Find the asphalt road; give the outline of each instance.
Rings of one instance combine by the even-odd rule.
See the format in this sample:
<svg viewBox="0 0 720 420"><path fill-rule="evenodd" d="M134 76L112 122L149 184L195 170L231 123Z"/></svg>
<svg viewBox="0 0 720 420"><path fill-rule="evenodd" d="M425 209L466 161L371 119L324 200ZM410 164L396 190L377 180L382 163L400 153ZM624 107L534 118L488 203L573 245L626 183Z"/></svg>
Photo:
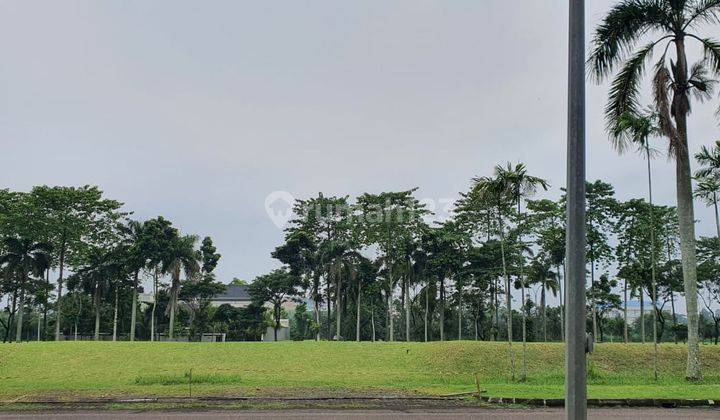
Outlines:
<svg viewBox="0 0 720 420"><path fill-rule="evenodd" d="M180 420L203 419L266 419L273 418L298 420L303 419L374 419L378 420L413 419L509 419L557 419L563 417L563 411L559 409L489 409L464 408L460 409L376 410L359 409L355 410L316 410L312 409L284 410L200 411L74 411L31 413L0 413L0 420L13 419L80 419L84 420L99 419L157 419ZM589 419L720 419L720 409L668 409L646 408L637 409L615 408L590 409Z"/></svg>

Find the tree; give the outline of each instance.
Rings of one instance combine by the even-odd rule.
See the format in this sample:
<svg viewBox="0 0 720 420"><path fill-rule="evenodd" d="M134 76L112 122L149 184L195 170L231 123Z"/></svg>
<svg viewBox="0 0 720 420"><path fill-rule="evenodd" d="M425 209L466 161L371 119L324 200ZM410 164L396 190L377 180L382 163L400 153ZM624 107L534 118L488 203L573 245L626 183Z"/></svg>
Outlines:
<svg viewBox="0 0 720 420"><path fill-rule="evenodd" d="M305 200L296 200L293 206L293 213L296 217L290 221L290 225L286 230L286 244L276 250L273 256L289 266L293 273L300 277L304 276L310 280L311 284L310 296L314 302L314 310L316 322L320 327L320 304L323 299L321 283L325 279L327 306L327 322L326 329L327 337L331 339L331 277L332 267L329 256L336 242L341 243L347 240L349 216L351 211L347 196L343 197L327 197L320 193L317 197ZM320 340L320 329L317 330L316 340Z"/></svg>
<svg viewBox="0 0 720 420"><path fill-rule="evenodd" d="M122 205L119 201L103 199L101 190L96 187L86 186L77 188L73 187L57 187L39 186L33 188L30 194L35 206L42 212L48 237L56 256L52 259L58 262L59 275L57 281L58 286L56 312L55 339L60 340L62 312L61 301L65 267L68 259L73 258L85 245L85 240L97 230L108 224L108 220L116 220L125 214L118 211Z"/></svg>
<svg viewBox="0 0 720 420"><path fill-rule="evenodd" d="M609 127L615 127L622 116L628 113L637 114L640 85L646 63L657 46L663 53L654 66L653 85L653 98L661 131L669 141L669 153L674 157L676 164L677 205L681 240L681 251L688 317L688 351L686 377L692 380L701 379L698 339L698 320L694 216L687 128L687 117L690 111L690 93L701 99L709 96L712 85L707 74L720 75L720 43L710 38L704 38L693 33L702 23L717 23L717 13L720 9L720 0L623 0L614 6L596 29L589 64L593 76L599 81L609 77L618 65L622 66L611 84L606 114ZM689 68L686 47L687 39L699 41L706 56ZM648 34L656 35L653 40L634 52L635 45ZM674 44L675 60L669 59L668 50Z"/></svg>
<svg viewBox="0 0 720 420"><path fill-rule="evenodd" d="M698 255L700 263L698 267L698 277L700 282L701 288L699 296L713 323L714 333L714 343L718 345L718 339L720 336L720 312L714 309L720 302L720 238L700 238L698 241Z"/></svg>
<svg viewBox="0 0 720 420"><path fill-rule="evenodd" d="M158 303L158 285L159 275L168 251L173 248L173 244L179 240L179 233L177 229L172 226L171 222L162 217L158 217L153 219L147 220L144 224L144 235L142 248L147 255L147 261L146 266L152 271L154 299L150 315L150 337L151 341L155 341L156 321L156 311Z"/></svg>
<svg viewBox="0 0 720 420"><path fill-rule="evenodd" d="M133 273L133 288L130 331L130 341L134 341L136 333L137 299L140 272L146 265L150 257L146 232L145 223L131 220L123 230L124 238L124 245L126 248L127 267Z"/></svg>
<svg viewBox="0 0 720 420"><path fill-rule="evenodd" d="M171 340L174 336L174 328L176 311L181 284L180 280L181 272L185 273L186 279L191 279L196 276L200 268L198 261L201 257L195 249L195 244L197 241L197 237L193 235L184 235L186 236L177 237L169 243L167 248L161 253L161 272L171 276L169 314L170 319L168 335Z"/></svg>
<svg viewBox="0 0 720 420"><path fill-rule="evenodd" d="M586 183L586 191L587 209L586 214L587 236L587 260L590 264L590 289L595 286L595 276L598 265L607 266L612 262L612 249L609 243L609 236L613 227L618 205L614 197L614 188L609 184L599 180ZM597 309L596 304L591 301L591 308L593 339L598 340ZM591 292L591 296L597 296Z"/></svg>
<svg viewBox="0 0 720 420"><path fill-rule="evenodd" d="M701 151L694 156L702 167L696 171L695 176L698 182L695 192L695 196L703 200L708 206L712 205L714 208L716 231L717 237L720 238L720 220L718 212L718 193L720 193L720 141L717 141L712 149L708 149L706 146L702 146Z"/></svg>
<svg viewBox="0 0 720 420"><path fill-rule="evenodd" d="M564 317L563 312L564 298L562 285L565 259L565 221L564 206L560 203L551 200L543 199L541 200L528 200L527 205L530 215L531 230L535 236L536 245L540 248L539 254L550 265L555 268L555 280L560 298L559 312L560 318L560 333L561 341L564 341ZM546 326L546 317L543 321L544 329Z"/></svg>
<svg viewBox="0 0 720 420"><path fill-rule="evenodd" d="M78 289L93 296L93 304L95 317L94 340L99 340L101 319L101 309L102 297L110 292L113 287L113 283L122 281L123 277L127 279L127 273L123 262L119 257L116 249L107 249L103 247L96 246L88 249L83 256L83 262L76 271L68 280L68 286L69 290Z"/></svg>
<svg viewBox="0 0 720 420"><path fill-rule="evenodd" d="M402 277L403 283L402 294L404 301L406 325L406 340L409 340L409 286L407 274L408 259L413 247L408 245L417 240L423 234L425 223L421 218L429 213L427 209L413 195L417 188L409 190L396 192L385 192L378 194L370 194L366 193L358 197L356 206L361 225L358 234L360 242L367 247L376 245L382 267L381 272L384 276L385 292L388 314L388 341L394 341L394 318L392 312L392 298L398 282Z"/></svg>
<svg viewBox="0 0 720 420"><path fill-rule="evenodd" d="M503 189L513 203L517 205L518 227L519 265L519 277L521 288L522 307L525 307L526 294L525 281L523 272L524 264L524 258L522 248L524 247L522 237L523 229L522 222L525 219L522 211L522 202L534 195L539 187L546 191L549 185L547 181L541 178L529 175L524 164L520 163L514 166L508 162L506 167L496 166L495 172L497 180L504 185ZM522 363L521 380L525 380L527 375L526 356L526 343L527 339L525 310L522 313L522 336L523 344Z"/></svg>
<svg viewBox="0 0 720 420"><path fill-rule="evenodd" d="M630 144L634 144L640 152L645 155L647 166L648 193L650 232L651 264L651 285L653 302L657 303L657 268L655 239L655 224L653 220L653 199L650 138L662 134L656 123L657 115L651 111L635 115L629 112L621 116L613 130L612 135L616 147L620 153ZM658 340L657 329L657 308L655 304L653 314L655 321L653 325L653 335L655 366L655 378L657 381L657 363L658 353L657 344Z"/></svg>
<svg viewBox="0 0 720 420"><path fill-rule="evenodd" d="M50 255L52 249L50 244L41 242L36 242L29 238L7 237L2 240L4 250L0 256L0 266L4 267L8 275L14 277L15 281L15 285L13 293L13 302L17 301L17 309L11 312L11 317L17 310L16 332L16 341L20 342L22 338L23 315L26 296L28 289L30 277L34 275L39 277L49 267ZM9 320L6 331L6 340L12 320Z"/></svg>
<svg viewBox="0 0 720 420"><path fill-rule="evenodd" d="M287 268L282 268L273 271L268 274L257 277L250 285L248 290L252 299L256 304L261 305L267 302L271 304L273 308L274 332L274 341L278 339L277 333L280 328L281 310L283 304L294 299L297 294L298 278L290 273Z"/></svg>
<svg viewBox="0 0 720 420"><path fill-rule="evenodd" d="M598 322L598 327L601 341L603 341L603 328L605 323L606 315L614 309L620 308L620 299L618 295L613 292L613 290L617 285L616 280L610 279L608 275L604 272L599 278L597 282L593 288L588 289L588 301L594 303L597 307L596 315Z"/></svg>

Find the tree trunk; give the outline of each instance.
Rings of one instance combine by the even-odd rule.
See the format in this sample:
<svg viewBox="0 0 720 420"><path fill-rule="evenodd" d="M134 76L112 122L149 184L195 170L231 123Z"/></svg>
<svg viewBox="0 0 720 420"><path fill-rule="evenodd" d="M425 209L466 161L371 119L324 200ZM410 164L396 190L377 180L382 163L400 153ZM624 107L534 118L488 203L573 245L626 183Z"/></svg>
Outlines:
<svg viewBox="0 0 720 420"><path fill-rule="evenodd" d="M47 299L44 304L43 307L43 325L42 330L43 336L43 340L47 339L47 333L48 319L47 321L48 307L49 299ZM46 268L46 283L48 287L48 291L50 288L50 268Z"/></svg>
<svg viewBox="0 0 720 420"><path fill-rule="evenodd" d="M112 341L114 342L117 341L117 336L118 314L118 293L119 291L117 285L115 289L114 309L113 330L113 337Z"/></svg>
<svg viewBox="0 0 720 420"><path fill-rule="evenodd" d="M409 282L409 278L407 275L404 281L404 292L405 326L405 334L406 342L410 342L410 313L411 315L410 309Z"/></svg>
<svg viewBox="0 0 720 420"><path fill-rule="evenodd" d="M180 274L178 270L172 274L171 286L170 301L170 312L169 327L168 336L171 341L174 339L174 329L175 319L178 297L180 278Z"/></svg>
<svg viewBox="0 0 720 420"><path fill-rule="evenodd" d="M153 276L153 305L151 313L151 333L150 342L155 341L155 323L156 325L155 317L157 302L157 292L158 272L158 268L155 266Z"/></svg>
<svg viewBox="0 0 720 420"><path fill-rule="evenodd" d="M55 340L58 341L60 340L61 322L61 302L62 294L63 276L66 247L64 239L61 244L59 259L58 292L56 306Z"/></svg>
<svg viewBox="0 0 720 420"><path fill-rule="evenodd" d="M593 341L597 343L598 337L597 312L596 309L595 284L594 277L595 279L595 267L594 254L591 260L591 294L592 298L591 302L593 335Z"/></svg>
<svg viewBox="0 0 720 420"><path fill-rule="evenodd" d="M320 283L319 274L314 274L313 283L313 300L315 316L316 328L316 336L315 340L320 342L321 334L321 327L320 312L319 303L321 299L319 292Z"/></svg>
<svg viewBox="0 0 720 420"><path fill-rule="evenodd" d="M658 378L658 357L657 306L656 264L655 247L655 232L653 208L652 181L649 142L645 142L647 164L648 180L649 214L650 226L651 248L650 254L651 256L651 280L652 294L651 298L653 306L653 340L654 368L654 378L656 382Z"/></svg>
<svg viewBox="0 0 720 420"><path fill-rule="evenodd" d="M99 340L100 318L100 310L99 306L100 302L99 295L99 285L96 280L95 287L94 296L95 318L94 340L97 341Z"/></svg>
<svg viewBox="0 0 720 420"><path fill-rule="evenodd" d="M16 321L16 342L21 342L22 340L23 316L24 314L25 282L25 273L21 274L18 300Z"/></svg>
<svg viewBox="0 0 720 420"><path fill-rule="evenodd" d="M424 322L424 341L427 342L428 340L428 322L429 300L428 293L429 291L429 282L425 289L425 301Z"/></svg>
<svg viewBox="0 0 720 420"><path fill-rule="evenodd" d="M694 380L701 380L701 373L699 355L699 326L697 296L697 266L695 244L694 210L687 130L687 106L683 107L680 102L687 103L687 65L684 40L680 38L676 40L677 60L673 105L677 104L679 109L674 116L676 121L680 144L675 149L677 201L681 254L688 323L688 349L686 375L687 379Z"/></svg>
<svg viewBox="0 0 720 420"><path fill-rule="evenodd" d="M558 278L558 285L560 301L560 323L561 341L564 342L565 340L565 326L564 307L565 301L564 290L566 289L561 286L564 284L565 278L564 272L565 266L563 263L562 267L562 274L563 272L562 278ZM560 276L561 270L560 266L558 264L557 268L558 276Z"/></svg>
<svg viewBox="0 0 720 420"><path fill-rule="evenodd" d="M317 328L316 332L316 336L315 340L320 342L320 335L321 337L320 330L320 316L319 303L316 295L316 297L314 300L314 307L316 327Z"/></svg>
<svg viewBox="0 0 720 420"><path fill-rule="evenodd" d="M644 293L643 288L641 285L639 289L640 301L640 317L641 337L641 341L644 345L645 341L645 337L644 308Z"/></svg>
<svg viewBox="0 0 720 420"><path fill-rule="evenodd" d="M371 306L371 320L372 338L372 342L375 342L376 340L376 334L374 318L374 306L375 305Z"/></svg>
<svg viewBox="0 0 720 420"><path fill-rule="evenodd" d="M626 344L629 342L628 335L628 310L627 306L628 302L628 282L626 279L624 282L624 341Z"/></svg>
<svg viewBox="0 0 720 420"><path fill-rule="evenodd" d="M341 278L340 271L338 268L336 283L336 291L335 295L336 301L335 307L336 317L336 331L334 339L340 342L341 338L341 309L340 311L341 305Z"/></svg>
<svg viewBox="0 0 720 420"><path fill-rule="evenodd" d="M139 270L136 270L134 274L133 289L132 301L131 314L130 337L130 341L135 341L136 321L137 305L138 295L137 291L138 291L139 274Z"/></svg>
<svg viewBox="0 0 720 420"><path fill-rule="evenodd" d="M494 340L499 342L499 299L498 299L500 279L494 279L493 293L494 307L495 323Z"/></svg>
<svg viewBox="0 0 720 420"><path fill-rule="evenodd" d="M444 328L445 306L444 280L444 273L440 278L440 288L439 292L440 302L440 311L439 315L440 325L440 341L444 341Z"/></svg>
<svg viewBox="0 0 720 420"><path fill-rule="evenodd" d="M278 331L280 327L280 307L279 305L275 305L274 312L275 323L274 328L274 341L277 342L278 340Z"/></svg>
<svg viewBox="0 0 720 420"><path fill-rule="evenodd" d="M392 294L391 290L386 292L387 312L387 317L386 324L387 328L386 335L388 341L393 341L394 337L393 326L393 320L391 304L392 299L391 294Z"/></svg>
<svg viewBox="0 0 720 420"><path fill-rule="evenodd" d="M362 341L360 339L360 331L361 321L360 323L361 315L361 284L359 281L358 286L357 296L356 303L357 308L356 323L356 341L358 342Z"/></svg>
<svg viewBox="0 0 720 420"><path fill-rule="evenodd" d="M546 285L545 281L542 282L541 299L541 304L543 336L543 341L547 343L547 327L546 304L546 293L545 289Z"/></svg>
<svg viewBox="0 0 720 420"><path fill-rule="evenodd" d="M677 333L677 318L675 310L674 296L674 292L670 291L671 306L673 323L674 339L675 344L678 344Z"/></svg>
<svg viewBox="0 0 720 420"><path fill-rule="evenodd" d="M331 280L327 279L326 284L326 289L327 311L328 309L327 318L327 327L326 329L327 333L327 339L332 341L332 335L331 306L332 308L331 301L330 281Z"/></svg>
<svg viewBox="0 0 720 420"><path fill-rule="evenodd" d="M458 340L462 340L462 291L460 288L458 291L459 296L458 299Z"/></svg>
<svg viewBox="0 0 720 420"><path fill-rule="evenodd" d="M16 311L17 305L16 307L17 299L17 288L13 293L12 297L12 301L10 314L8 318L5 334L3 340L4 343L9 340L13 322L15 317Z"/></svg>
<svg viewBox="0 0 720 420"><path fill-rule="evenodd" d="M510 280L507 269L505 254L505 241L502 220L498 213L500 220L500 232L501 256L503 275L505 279L505 293L507 312L506 310L506 315L508 350L508 356L511 368L511 377L513 381L515 379L514 354L512 348L513 335L512 332L512 308L510 286Z"/></svg>

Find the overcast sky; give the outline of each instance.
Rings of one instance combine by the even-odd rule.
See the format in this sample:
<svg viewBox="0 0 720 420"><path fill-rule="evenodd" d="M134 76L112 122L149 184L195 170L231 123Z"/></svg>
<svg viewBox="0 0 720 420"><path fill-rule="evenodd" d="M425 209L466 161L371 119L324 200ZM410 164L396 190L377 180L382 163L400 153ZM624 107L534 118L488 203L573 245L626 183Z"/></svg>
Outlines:
<svg viewBox="0 0 720 420"><path fill-rule="evenodd" d="M551 180L555 197L565 175L567 0L508 0L308 1L128 1L65 1L0 0L0 122L2 187L28 191L33 185L99 185L109 197L120 200L141 219L164 215L184 232L213 237L222 257L217 273L225 283L235 276L248 280L276 266L269 254L284 236L265 213L265 197L280 189L302 198L322 192L340 195L419 187L418 198L453 198L468 188L470 177L490 174L495 163L523 161L532 173ZM638 155L616 156L603 131L603 110L607 87L590 85L588 89L588 178L612 182L620 199L646 195L645 163ZM696 105L690 120L691 152L720 138L713 105ZM662 158L654 162L658 203L674 204L674 169ZM588 34L613 2L597 0L588 2ZM695 205L701 234L713 233L712 214L699 203ZM705 33L720 38L718 26Z"/></svg>

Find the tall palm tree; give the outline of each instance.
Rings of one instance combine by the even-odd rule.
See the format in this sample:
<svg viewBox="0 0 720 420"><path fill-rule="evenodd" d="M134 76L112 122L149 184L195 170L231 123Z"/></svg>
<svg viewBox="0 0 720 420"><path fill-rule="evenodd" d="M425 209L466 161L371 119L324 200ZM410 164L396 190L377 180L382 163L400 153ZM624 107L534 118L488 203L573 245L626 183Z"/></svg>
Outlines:
<svg viewBox="0 0 720 420"><path fill-rule="evenodd" d="M652 154L650 144L651 137L663 135L656 122L658 116L651 110L635 114L629 111L621 116L611 131L611 137L617 150L621 153L631 144L635 146L637 150L644 154L647 162L648 202L648 208L650 227L651 284L653 305L657 302L657 287L656 274L657 268L655 238L655 227L653 211L653 197L651 163ZM653 307L653 318L654 374L656 381L658 374L658 356L657 307Z"/></svg>
<svg viewBox="0 0 720 420"><path fill-rule="evenodd" d="M29 238L15 237L7 237L2 240L4 252L0 256L0 266L5 266L7 272L15 277L17 281L17 302L16 341L21 341L22 337L24 302L26 296L28 281L31 275L41 276L44 271L48 268L50 264L52 248L50 244L43 242L37 242ZM12 319L10 319L7 325L9 330Z"/></svg>
<svg viewBox="0 0 720 420"><path fill-rule="evenodd" d="M547 341L547 326L546 303L546 291L550 291L556 297L560 289L557 274L552 271L550 267L551 265L546 255L540 254L532 261L529 269L528 280L528 284L540 284L540 309L542 321L543 341Z"/></svg>
<svg viewBox="0 0 720 420"><path fill-rule="evenodd" d="M498 165L495 168L494 188L496 193L507 198L513 205L517 206L518 223L519 227L518 244L520 248L519 257L519 273L521 290L522 326L522 334L523 346L521 380L525 380L527 375L526 356L526 341L527 339L525 307L526 299L526 282L524 278L524 257L522 251L523 246L522 239L522 222L524 219L522 215L522 202L536 193L539 188L547 190L549 183L544 179L530 175L525 165L521 163L514 165L508 162L505 167Z"/></svg>
<svg viewBox="0 0 720 420"><path fill-rule="evenodd" d="M171 276L170 295L170 301L168 307L170 321L168 335L171 340L174 336L174 325L179 293L181 272L184 272L187 279L191 279L198 273L200 268L199 261L201 257L195 247L198 238L194 235L185 235L170 242L169 247L165 251L160 264L160 272Z"/></svg>
<svg viewBox="0 0 720 420"><path fill-rule="evenodd" d="M117 250L114 249L109 251L99 247L91 247L84 257L84 264L68 279L68 284L71 284L78 280L78 286L82 288L93 296L93 303L95 315L94 340L98 342L100 334L100 309L102 296L107 293L113 283L115 283L124 267L123 262L119 260Z"/></svg>
<svg viewBox="0 0 720 420"><path fill-rule="evenodd" d="M708 205L713 205L715 214L716 230L718 239L720 236L720 219L718 213L718 193L720 193L720 141L717 141L712 149L708 149L706 146L702 146L701 151L696 154L695 158L702 167L696 171L695 175L698 182L695 193L696 197L700 198Z"/></svg>
<svg viewBox="0 0 720 420"><path fill-rule="evenodd" d="M695 196L703 200L707 206L711 205L714 207L716 230L717 237L720 238L720 221L718 213L718 203L720 191L720 180L713 178L698 178L698 182L695 191Z"/></svg>
<svg viewBox="0 0 720 420"><path fill-rule="evenodd" d="M701 99L709 96L713 84L708 78L708 73L720 75L720 42L694 33L702 24L717 23L720 10L720 0L622 0L611 9L597 28L593 40L594 47L589 58L589 68L598 82L609 78L617 67L621 66L610 87L606 116L609 128L617 126L620 118L627 113L637 114L641 83L646 63L657 48L662 53L653 70L653 97L661 131L669 140L669 152L676 162L676 186L682 262L688 320L688 350L686 378L696 380L701 378L698 337L697 283L693 200L687 129L687 117L690 112L690 93ZM704 51L704 58L689 67L685 44L687 40L699 42ZM650 35L653 40L636 50L636 43ZM667 54L674 44L674 60Z"/></svg>
<svg viewBox="0 0 720 420"><path fill-rule="evenodd" d="M135 340L138 292L140 271L145 267L150 257L148 250L145 246L145 235L146 231L144 222L130 220L125 229L124 246L126 250L128 269L132 272L133 278L133 290L131 314L130 337L130 342Z"/></svg>

